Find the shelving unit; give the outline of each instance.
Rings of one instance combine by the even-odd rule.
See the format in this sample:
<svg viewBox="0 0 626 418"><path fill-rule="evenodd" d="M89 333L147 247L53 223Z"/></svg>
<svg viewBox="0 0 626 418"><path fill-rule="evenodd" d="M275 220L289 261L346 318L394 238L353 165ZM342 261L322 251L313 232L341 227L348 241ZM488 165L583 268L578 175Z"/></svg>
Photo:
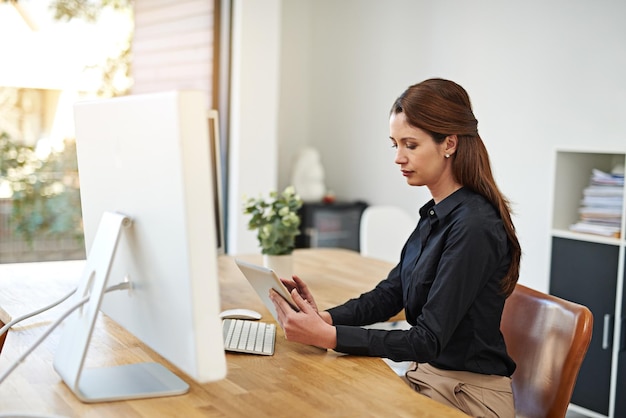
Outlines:
<svg viewBox="0 0 626 418"><path fill-rule="evenodd" d="M556 154L552 213L550 291L554 295L586 305L594 313L594 325L592 341L579 374L572 398L572 409L591 417L626 417L626 399L615 395L626 391L626 347L622 340L626 340L626 323L621 312L626 313L624 291L625 240L624 221L624 203L622 207L621 234L619 238L570 231L569 226L579 221L579 211L584 190L588 185L593 168L609 173L617 166L625 166L626 151L609 152L558 150Z"/></svg>

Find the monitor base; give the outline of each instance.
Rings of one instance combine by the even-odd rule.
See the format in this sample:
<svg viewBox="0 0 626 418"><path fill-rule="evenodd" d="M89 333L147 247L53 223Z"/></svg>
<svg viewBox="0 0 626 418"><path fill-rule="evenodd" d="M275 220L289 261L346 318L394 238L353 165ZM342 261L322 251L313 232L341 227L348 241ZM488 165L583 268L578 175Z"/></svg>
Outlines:
<svg viewBox="0 0 626 418"><path fill-rule="evenodd" d="M96 402L148 398L181 395L187 393L189 389L189 385L161 364L145 362L111 367L88 369L83 370L76 395L82 402Z"/></svg>

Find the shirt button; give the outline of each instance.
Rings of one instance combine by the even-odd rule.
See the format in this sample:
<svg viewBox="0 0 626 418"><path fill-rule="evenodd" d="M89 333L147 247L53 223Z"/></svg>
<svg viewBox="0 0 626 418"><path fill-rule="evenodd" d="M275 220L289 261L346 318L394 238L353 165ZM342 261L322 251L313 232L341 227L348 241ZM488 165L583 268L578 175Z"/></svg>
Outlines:
<svg viewBox="0 0 626 418"><path fill-rule="evenodd" d="M430 215L434 215L435 214L434 210L431 209L429 212Z"/></svg>

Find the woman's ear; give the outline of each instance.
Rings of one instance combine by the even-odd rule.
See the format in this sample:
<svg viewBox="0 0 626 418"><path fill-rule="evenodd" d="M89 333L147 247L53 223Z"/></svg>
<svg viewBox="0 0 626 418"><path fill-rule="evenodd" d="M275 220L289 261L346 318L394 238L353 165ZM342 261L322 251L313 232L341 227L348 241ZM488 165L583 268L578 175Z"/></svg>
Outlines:
<svg viewBox="0 0 626 418"><path fill-rule="evenodd" d="M455 153L457 148L458 140L457 135L455 134L453 135L448 135L445 139L445 152L447 155L451 155Z"/></svg>

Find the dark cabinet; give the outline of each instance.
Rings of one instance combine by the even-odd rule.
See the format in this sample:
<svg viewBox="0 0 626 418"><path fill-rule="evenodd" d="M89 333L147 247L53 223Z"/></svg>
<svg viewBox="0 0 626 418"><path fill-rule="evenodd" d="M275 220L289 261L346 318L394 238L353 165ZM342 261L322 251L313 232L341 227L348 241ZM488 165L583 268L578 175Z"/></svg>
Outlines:
<svg viewBox="0 0 626 418"><path fill-rule="evenodd" d="M615 405L615 417L626 417L626 337L626 298L622 295L621 314L619 325L620 334L618 346L617 379ZM622 279L624 284L626 281L626 272L625 275ZM626 258L622 261L626 264Z"/></svg>
<svg viewBox="0 0 626 418"><path fill-rule="evenodd" d="M359 252L359 233L361 216L363 211L368 205L364 202L359 201L355 202L311 203L304 203L299 213L301 220L300 235L296 237L296 248L323 247L334 247L351 249Z"/></svg>
<svg viewBox="0 0 626 418"><path fill-rule="evenodd" d="M619 250L618 246L554 237L552 243L552 253L550 293L567 300L586 305L592 312L594 317L593 336L584 361L581 367L571 400L574 404L605 415L609 413L610 380L611 376L613 331Z"/></svg>

